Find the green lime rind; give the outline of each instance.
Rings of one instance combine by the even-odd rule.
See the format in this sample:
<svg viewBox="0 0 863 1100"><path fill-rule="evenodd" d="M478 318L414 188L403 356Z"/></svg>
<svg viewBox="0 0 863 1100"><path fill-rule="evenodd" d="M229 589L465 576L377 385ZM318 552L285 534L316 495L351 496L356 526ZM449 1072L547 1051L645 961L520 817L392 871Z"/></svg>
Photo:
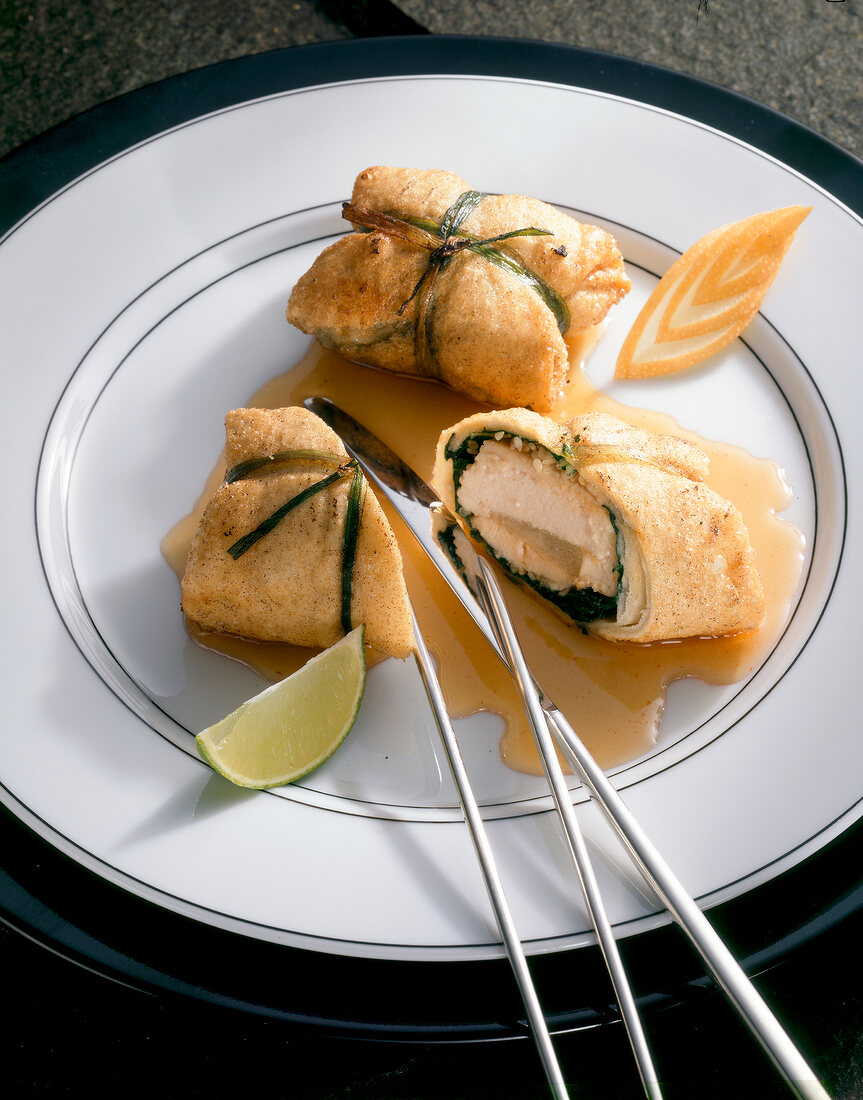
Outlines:
<svg viewBox="0 0 863 1100"><path fill-rule="evenodd" d="M197 735L196 747L203 760L218 773L235 785L251 789L266 789L290 784L308 775L331 757L344 741L356 721L364 694L367 668L364 644L365 628L362 624L328 649L312 658L298 671L243 704L229 715Z"/></svg>

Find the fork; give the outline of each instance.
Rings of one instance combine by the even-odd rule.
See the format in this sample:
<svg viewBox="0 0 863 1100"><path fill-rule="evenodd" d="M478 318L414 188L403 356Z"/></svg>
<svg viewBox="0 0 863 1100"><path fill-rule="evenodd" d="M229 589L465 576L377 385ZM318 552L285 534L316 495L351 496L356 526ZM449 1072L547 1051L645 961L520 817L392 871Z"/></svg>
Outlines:
<svg viewBox="0 0 863 1100"><path fill-rule="evenodd" d="M519 936L507 901L490 842L447 709L432 660L412 609L415 645L414 655L435 719L458 792L459 797L507 955L522 997L531 1031L548 1082L555 1100L568 1100L569 1094Z"/></svg>
<svg viewBox="0 0 863 1100"><path fill-rule="evenodd" d="M556 741L619 836L632 859L701 956L713 976L799 1100L830 1100L829 1095L719 935L671 870L561 712L544 696L527 666L499 586L489 566L464 539L473 568L479 600L492 624L501 655L511 670L524 700L538 708Z"/></svg>

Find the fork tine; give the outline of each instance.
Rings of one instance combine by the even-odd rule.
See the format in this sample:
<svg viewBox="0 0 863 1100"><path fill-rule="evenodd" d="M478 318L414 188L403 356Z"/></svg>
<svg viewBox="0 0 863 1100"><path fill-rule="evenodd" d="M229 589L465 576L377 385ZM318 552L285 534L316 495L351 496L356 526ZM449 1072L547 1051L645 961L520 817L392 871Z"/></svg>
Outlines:
<svg viewBox="0 0 863 1100"><path fill-rule="evenodd" d="M553 1096L560 1100L568 1100L569 1095L527 962L503 888L487 833L446 707L434 666L412 609L415 643L415 657L444 746L492 906L525 1007L532 1034Z"/></svg>
<svg viewBox="0 0 863 1100"><path fill-rule="evenodd" d="M477 584L483 606L492 623L517 685L535 738L589 913L610 978L646 1095L650 1100L661 1100L662 1091L637 1007L598 886L583 834L578 823L538 694L496 579L485 561L478 557Z"/></svg>

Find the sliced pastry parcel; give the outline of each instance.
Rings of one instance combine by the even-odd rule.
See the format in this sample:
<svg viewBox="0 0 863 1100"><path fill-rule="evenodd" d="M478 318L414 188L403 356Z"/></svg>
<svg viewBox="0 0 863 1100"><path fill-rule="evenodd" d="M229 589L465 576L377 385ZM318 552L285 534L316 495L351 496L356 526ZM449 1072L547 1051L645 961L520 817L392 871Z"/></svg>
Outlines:
<svg viewBox="0 0 863 1100"><path fill-rule="evenodd" d="M764 597L748 533L738 509L705 485L709 459L697 446L678 438L637 429L609 415L588 412L563 425L523 408L473 415L440 434L433 481L437 492L464 528L496 558L511 576L531 587L565 615L591 633L613 641L645 642L737 633L757 628L764 614Z"/></svg>
<svg viewBox="0 0 863 1100"><path fill-rule="evenodd" d="M278 641L313 647L328 647L356 627L365 623L367 644L378 652L406 659L413 647L412 623L398 545L379 504L336 434L320 419L302 407L274 409L235 409L226 416L226 476L207 504L192 543L182 584L182 607L185 615L202 629L264 641Z"/></svg>

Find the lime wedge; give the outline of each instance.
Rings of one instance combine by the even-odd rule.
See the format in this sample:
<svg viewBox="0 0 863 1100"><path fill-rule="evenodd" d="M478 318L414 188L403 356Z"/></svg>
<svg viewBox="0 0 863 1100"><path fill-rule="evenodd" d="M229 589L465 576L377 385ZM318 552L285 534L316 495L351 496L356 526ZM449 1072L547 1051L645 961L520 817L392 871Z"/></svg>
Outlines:
<svg viewBox="0 0 863 1100"><path fill-rule="evenodd" d="M360 626L324 652L313 657L297 672L266 689L220 721L196 735L198 752L216 771L239 786L260 789L288 784L306 775L327 760L344 740L356 720L365 687L366 663L364 644L364 626Z"/></svg>

